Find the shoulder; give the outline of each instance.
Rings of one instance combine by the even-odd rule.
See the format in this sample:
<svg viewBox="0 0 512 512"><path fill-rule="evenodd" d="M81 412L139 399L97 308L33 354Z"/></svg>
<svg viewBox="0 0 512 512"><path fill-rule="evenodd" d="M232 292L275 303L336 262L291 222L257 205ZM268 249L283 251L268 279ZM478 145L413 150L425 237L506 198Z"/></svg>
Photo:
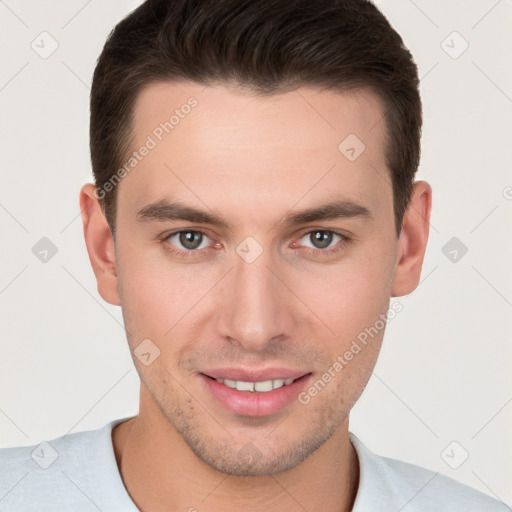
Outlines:
<svg viewBox="0 0 512 512"><path fill-rule="evenodd" d="M7 512L27 512L36 511L40 512L71 507L76 511L89 510L92 500L98 505L105 500L109 501L108 495L123 490L112 449L111 435L112 427L121 420L115 420L99 429L69 434L35 445L4 448L0 449L0 510Z"/></svg>
<svg viewBox="0 0 512 512"><path fill-rule="evenodd" d="M353 511L357 512L362 511L389 509L394 506L398 510L405 509L409 512L429 511L444 512L478 512L502 512L510 510L506 504L448 477L413 464L390 458L377 455L370 451L354 434L350 434L351 441L358 455L360 466L360 484Z"/></svg>
<svg viewBox="0 0 512 512"><path fill-rule="evenodd" d="M44 441L36 445L24 446L19 446L0 449L0 471L2 475L0 482L0 491L5 489L7 483L6 481L10 476L11 480L17 476L24 476L36 471L44 470L47 475L53 474L53 471L46 471L56 464L60 467L64 464L69 463L71 459L75 460L85 453L94 441L97 436L97 431L89 431L65 435L48 441Z"/></svg>

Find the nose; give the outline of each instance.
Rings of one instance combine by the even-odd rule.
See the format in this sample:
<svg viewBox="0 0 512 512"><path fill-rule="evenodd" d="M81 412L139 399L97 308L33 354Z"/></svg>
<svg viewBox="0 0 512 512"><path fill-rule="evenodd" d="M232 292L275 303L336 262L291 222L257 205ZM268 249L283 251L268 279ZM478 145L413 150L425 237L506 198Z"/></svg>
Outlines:
<svg viewBox="0 0 512 512"><path fill-rule="evenodd" d="M234 255L233 267L220 291L222 295L220 299L221 305L220 313L218 317L220 333L224 338L237 343L248 352L262 352L271 349L272 345L289 336L294 325L293 309L293 298L289 290L279 278L279 272L268 249L263 251L255 260L245 259L237 254Z"/></svg>

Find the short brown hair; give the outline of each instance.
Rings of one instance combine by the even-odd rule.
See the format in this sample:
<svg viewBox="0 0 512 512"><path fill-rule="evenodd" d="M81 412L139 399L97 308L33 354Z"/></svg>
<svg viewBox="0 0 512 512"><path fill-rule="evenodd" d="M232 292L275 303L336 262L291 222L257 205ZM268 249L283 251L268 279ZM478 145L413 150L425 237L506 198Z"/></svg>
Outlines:
<svg viewBox="0 0 512 512"><path fill-rule="evenodd" d="M340 91L368 87L377 93L384 106L387 136L386 163L391 172L396 232L400 234L404 212L410 200L415 174L419 165L422 116L416 65L401 38L378 9L367 0L147 0L119 23L109 35L94 72L91 94L90 145L92 165L96 187L101 190L123 164L132 142L133 109L137 95L148 84L159 81L191 81L203 84L234 83L260 94L271 95L292 90L300 86L312 86ZM111 230L115 236L116 186L99 198Z"/></svg>

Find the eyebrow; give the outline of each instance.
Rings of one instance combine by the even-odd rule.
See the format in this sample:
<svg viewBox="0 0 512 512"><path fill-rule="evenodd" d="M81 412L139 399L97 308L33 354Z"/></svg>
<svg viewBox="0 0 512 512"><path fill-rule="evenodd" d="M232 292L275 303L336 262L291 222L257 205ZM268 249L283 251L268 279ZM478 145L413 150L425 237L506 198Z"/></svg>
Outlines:
<svg viewBox="0 0 512 512"><path fill-rule="evenodd" d="M219 215L210 212L185 205L179 202L171 202L164 199L157 202L151 203L139 209L136 214L137 221L141 222L183 220L187 222L208 224L216 227L230 229L230 224ZM357 217L370 219L372 216L369 209L363 205L350 200L338 200L314 207L287 214L275 224L287 228L302 224L326 220L332 220Z"/></svg>

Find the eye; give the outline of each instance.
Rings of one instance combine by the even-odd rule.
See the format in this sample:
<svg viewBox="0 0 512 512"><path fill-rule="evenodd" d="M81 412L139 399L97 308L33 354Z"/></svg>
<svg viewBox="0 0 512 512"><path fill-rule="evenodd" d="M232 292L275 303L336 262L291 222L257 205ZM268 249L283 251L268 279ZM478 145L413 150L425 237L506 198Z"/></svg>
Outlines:
<svg viewBox="0 0 512 512"><path fill-rule="evenodd" d="M338 242L344 242L348 241L348 237L329 230L313 230L303 235L299 240L301 245L305 246L305 247L326 252L333 252L338 249L336 246ZM334 247L332 245L334 241ZM309 242L312 245L308 245Z"/></svg>
<svg viewBox="0 0 512 512"><path fill-rule="evenodd" d="M193 251L201 249L208 247L208 237L204 233L200 231L185 230L173 233L167 236L164 240L176 246L178 250Z"/></svg>

